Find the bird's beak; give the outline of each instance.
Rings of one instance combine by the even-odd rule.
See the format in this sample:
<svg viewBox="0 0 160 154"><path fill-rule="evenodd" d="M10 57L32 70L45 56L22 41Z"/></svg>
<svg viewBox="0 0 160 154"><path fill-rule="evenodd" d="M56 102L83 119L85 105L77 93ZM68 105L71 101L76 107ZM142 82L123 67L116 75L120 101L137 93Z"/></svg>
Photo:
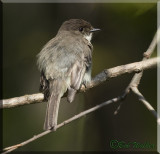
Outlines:
<svg viewBox="0 0 160 154"><path fill-rule="evenodd" d="M89 31L92 32L100 31L102 29L94 28Z"/></svg>

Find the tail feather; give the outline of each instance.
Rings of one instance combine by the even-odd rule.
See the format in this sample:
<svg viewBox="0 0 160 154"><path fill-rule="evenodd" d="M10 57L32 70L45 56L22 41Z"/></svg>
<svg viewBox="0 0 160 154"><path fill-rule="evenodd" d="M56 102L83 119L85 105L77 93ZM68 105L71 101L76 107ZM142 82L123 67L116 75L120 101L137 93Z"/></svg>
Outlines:
<svg viewBox="0 0 160 154"><path fill-rule="evenodd" d="M58 116L59 107L60 103L60 100L64 93L66 92L67 88L65 82L63 82L63 81L59 79L60 80L54 80L50 81L49 85L50 97L49 97L46 111L46 115L44 125L44 130L55 129L56 129L57 122Z"/></svg>

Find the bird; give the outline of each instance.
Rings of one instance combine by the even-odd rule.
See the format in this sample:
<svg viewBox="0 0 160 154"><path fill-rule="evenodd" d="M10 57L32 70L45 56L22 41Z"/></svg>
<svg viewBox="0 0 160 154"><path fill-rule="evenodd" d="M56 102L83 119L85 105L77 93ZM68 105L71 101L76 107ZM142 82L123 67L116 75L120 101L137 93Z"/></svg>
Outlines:
<svg viewBox="0 0 160 154"><path fill-rule="evenodd" d="M42 49L37 56L37 62L40 73L41 73L40 78L40 90L44 95L44 100L48 102L47 105L45 120L44 125L44 130L56 130L58 115L59 107L61 98L65 93L67 96L67 100L69 103L73 102L76 94L82 85L86 86L85 85L91 81L92 62L92 58L93 46L91 43L91 38L92 40L93 33L100 30L99 28L95 28L88 22L82 19L70 19L63 22L58 31L55 37L50 40Z"/></svg>

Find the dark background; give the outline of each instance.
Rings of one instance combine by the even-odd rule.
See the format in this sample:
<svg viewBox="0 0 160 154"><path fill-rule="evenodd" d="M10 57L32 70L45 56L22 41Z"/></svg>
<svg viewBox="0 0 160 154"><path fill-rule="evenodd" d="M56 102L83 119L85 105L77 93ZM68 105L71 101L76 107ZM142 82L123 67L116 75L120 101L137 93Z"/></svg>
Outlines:
<svg viewBox="0 0 160 154"><path fill-rule="evenodd" d="M9 98L31 94L38 93L39 85L39 78L40 74L37 68L36 62L37 60L36 56L40 51L47 41L54 37L63 21L72 18L81 18L90 22L95 27L103 30L96 34L92 41L94 47L93 60L93 67L92 76L94 76L104 69L141 60L143 53L148 47L157 29L157 7L155 3L129 3L114 4L108 3L94 4L90 3L80 4L65 3L58 4L54 3L48 4L4 4L3 5L3 98ZM123 104L119 113L114 116L114 111L118 108L119 103L112 104L77 120L59 129L54 133L45 136L19 149L21 151L113 151L109 144L111 140L116 139L119 141L144 143L147 142L155 145L154 149L119 149L115 151L126 151L130 150L145 151L156 151L157 143L156 121L149 111L138 100L133 94L129 94ZM19 143L41 132L43 127L46 107L46 103L38 103L40 104L29 105L3 110L3 146L6 147ZM83 111L112 98L122 94L123 91L129 83L134 74L130 74L115 78L107 82L84 93L77 94L74 102L69 104L64 97L61 102L60 107L58 123L59 123ZM151 69L144 72L139 89L156 110L157 96L157 69ZM155 52L152 56L157 56Z"/></svg>

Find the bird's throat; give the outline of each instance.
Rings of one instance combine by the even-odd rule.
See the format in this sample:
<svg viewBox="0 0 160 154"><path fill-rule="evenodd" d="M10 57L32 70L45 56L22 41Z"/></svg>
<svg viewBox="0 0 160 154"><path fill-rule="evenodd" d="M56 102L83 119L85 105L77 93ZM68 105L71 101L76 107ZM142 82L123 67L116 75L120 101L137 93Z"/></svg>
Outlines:
<svg viewBox="0 0 160 154"><path fill-rule="evenodd" d="M88 34L90 35L84 35L84 38L88 40L90 43L92 38L92 33Z"/></svg>

